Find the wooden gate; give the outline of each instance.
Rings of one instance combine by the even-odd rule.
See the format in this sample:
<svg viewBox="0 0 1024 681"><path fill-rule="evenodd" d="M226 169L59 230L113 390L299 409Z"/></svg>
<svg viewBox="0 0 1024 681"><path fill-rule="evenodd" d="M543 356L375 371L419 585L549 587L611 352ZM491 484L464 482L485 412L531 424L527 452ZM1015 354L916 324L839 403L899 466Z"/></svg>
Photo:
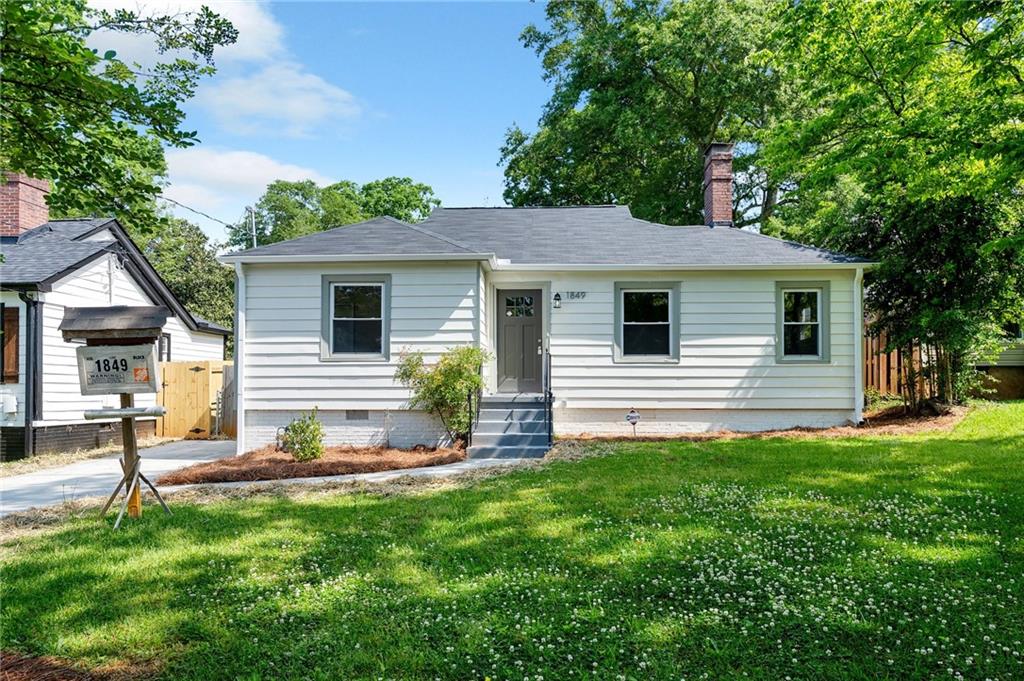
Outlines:
<svg viewBox="0 0 1024 681"><path fill-rule="evenodd" d="M164 437L181 437L191 439L206 439L232 431L222 423L222 410L218 410L220 393L223 387L225 371L231 373L232 363L221 360L208 360L185 362L167 362L161 364L162 383L157 398L158 403L167 409L166 416L157 420L157 435Z"/></svg>

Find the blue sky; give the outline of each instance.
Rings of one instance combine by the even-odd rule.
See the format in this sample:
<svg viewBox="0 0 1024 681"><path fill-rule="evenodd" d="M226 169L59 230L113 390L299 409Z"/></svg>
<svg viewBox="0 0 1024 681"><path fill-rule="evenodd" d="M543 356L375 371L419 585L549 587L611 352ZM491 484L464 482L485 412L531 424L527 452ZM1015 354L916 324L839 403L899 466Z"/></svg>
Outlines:
<svg viewBox="0 0 1024 681"><path fill-rule="evenodd" d="M186 105L188 129L195 129L202 143L187 150L168 150L170 184L165 195L227 222L235 221L271 180L310 178L322 182L346 179L363 182L392 175L408 176L431 185L445 205L503 205L499 150L505 131L513 122L532 130L551 89L542 79L539 58L517 38L527 24L543 21L544 4L524 2L484 3L206 2L233 21L241 34L237 45L225 49L217 59L218 74L202 83L195 99ZM174 212L197 222L215 239L224 239L224 226L177 208ZM116 38L119 55L132 58L144 49L129 38ZM188 9L192 0L145 2L146 9ZM92 3L125 6L126 0Z"/></svg>

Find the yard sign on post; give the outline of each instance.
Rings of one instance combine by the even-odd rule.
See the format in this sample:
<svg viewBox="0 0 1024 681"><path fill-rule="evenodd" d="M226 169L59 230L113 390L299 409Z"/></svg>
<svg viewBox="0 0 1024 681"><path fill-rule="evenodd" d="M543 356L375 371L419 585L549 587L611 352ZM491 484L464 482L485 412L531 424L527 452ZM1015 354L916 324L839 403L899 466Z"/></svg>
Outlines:
<svg viewBox="0 0 1024 681"><path fill-rule="evenodd" d="M120 409L85 410L85 419L121 418L124 455L121 460L122 478L99 514L103 516L124 486L126 495L114 525L117 530L126 510L130 517L140 517L142 512L140 484L147 484L165 511L170 512L154 485L141 473L134 419L141 416L162 416L164 407L134 408L134 393L157 393L159 376L155 344L169 313L167 308L156 306L67 308L60 327L65 341L85 341L86 345L76 350L81 391L83 395L120 394Z"/></svg>

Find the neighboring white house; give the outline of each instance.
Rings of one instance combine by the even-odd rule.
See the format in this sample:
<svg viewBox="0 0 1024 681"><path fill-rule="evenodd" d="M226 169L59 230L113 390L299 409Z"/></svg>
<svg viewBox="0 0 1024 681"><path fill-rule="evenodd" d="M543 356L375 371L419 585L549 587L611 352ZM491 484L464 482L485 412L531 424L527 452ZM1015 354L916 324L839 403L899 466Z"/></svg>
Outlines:
<svg viewBox="0 0 1024 681"><path fill-rule="evenodd" d="M0 454L5 460L40 452L91 447L119 438L119 430L113 422L84 421L83 410L113 404L111 397L83 396L80 392L74 344L65 342L59 330L65 307L140 305L164 305L171 311L158 347L161 361L223 359L227 330L191 315L170 291L114 218L46 221L44 196L47 184L18 175L6 174L6 182L0 185L0 255L0 305L3 321L2 379L0 390ZM138 395L138 406L153 404L154 395ZM142 431L153 428L153 420L141 422Z"/></svg>
<svg viewBox="0 0 1024 681"><path fill-rule="evenodd" d="M449 347L478 344L494 356L485 370L488 397L480 420L493 428L480 455L496 455L504 447L539 447L536 424L519 424L519 412L545 412L543 398L551 390L554 434L632 432L624 416L633 408L641 415L637 433L673 433L722 429L757 430L860 422L862 403L862 277L867 261L732 228L731 145L712 145L705 163L705 226L670 227L635 219L625 205L548 208L439 208L417 226L381 218L222 257L237 270L236 365L238 369L239 452L274 441L276 431L303 411L318 407L331 443L367 443L387 440L397 446L437 442L443 435L431 417L408 410L408 393L393 377L401 353L422 350L428 363Z"/></svg>

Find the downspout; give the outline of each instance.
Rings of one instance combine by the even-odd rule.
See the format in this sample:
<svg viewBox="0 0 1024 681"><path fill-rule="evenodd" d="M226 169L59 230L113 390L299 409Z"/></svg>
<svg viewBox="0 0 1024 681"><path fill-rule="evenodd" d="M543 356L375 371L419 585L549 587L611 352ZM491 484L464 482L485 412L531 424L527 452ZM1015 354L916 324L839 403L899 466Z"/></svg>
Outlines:
<svg viewBox="0 0 1024 681"><path fill-rule="evenodd" d="M42 363L42 342L40 311L41 307L40 303L31 292L24 291L19 293L19 297L26 305L26 355L24 409L24 453L26 458L34 455L33 423L42 412Z"/></svg>
<svg viewBox="0 0 1024 681"><path fill-rule="evenodd" d="M863 331L863 311L862 307L863 291L863 279L864 269L859 267L856 271L853 290L853 326L855 335L853 376L854 384L854 425L860 424L863 418L864 390L863 386L864 378L864 365L863 352L864 346Z"/></svg>
<svg viewBox="0 0 1024 681"><path fill-rule="evenodd" d="M240 455L246 452L245 439L244 378L245 350L244 346L246 297L246 284L244 266L240 263L236 263L236 302L234 326L235 349L234 353L236 403L236 455Z"/></svg>

